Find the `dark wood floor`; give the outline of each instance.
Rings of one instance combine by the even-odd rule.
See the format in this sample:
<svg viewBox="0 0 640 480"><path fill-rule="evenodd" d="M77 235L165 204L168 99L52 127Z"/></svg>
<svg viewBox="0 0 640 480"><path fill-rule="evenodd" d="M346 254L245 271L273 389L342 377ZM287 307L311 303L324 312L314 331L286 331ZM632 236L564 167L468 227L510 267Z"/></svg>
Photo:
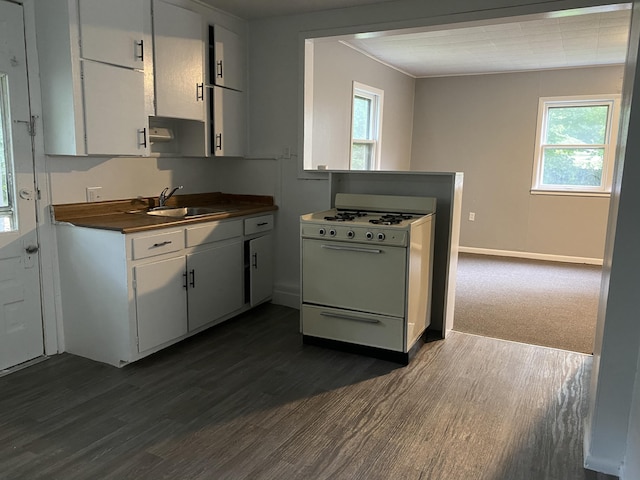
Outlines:
<svg viewBox="0 0 640 480"><path fill-rule="evenodd" d="M426 344L408 367L302 344L298 331L298 310L266 304L249 313L121 370L65 353L0 379L0 478L5 479L302 479L408 479L565 480L597 478L582 468L582 429L591 363L589 356L453 332L449 339Z"/></svg>

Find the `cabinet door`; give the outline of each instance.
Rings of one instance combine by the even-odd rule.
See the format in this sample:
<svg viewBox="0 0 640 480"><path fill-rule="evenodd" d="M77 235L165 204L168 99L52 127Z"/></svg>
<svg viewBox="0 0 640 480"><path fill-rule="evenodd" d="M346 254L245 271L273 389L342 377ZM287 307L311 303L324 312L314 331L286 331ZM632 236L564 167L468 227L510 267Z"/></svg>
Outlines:
<svg viewBox="0 0 640 480"><path fill-rule="evenodd" d="M83 58L131 68L144 69L144 46L143 39L145 11L141 0L78 0L81 37L81 54Z"/></svg>
<svg viewBox="0 0 640 480"><path fill-rule="evenodd" d="M242 255L242 243L239 238L238 241L222 246L191 254L187 256L189 290L188 291L189 323L189 330L194 330L221 317L241 308L243 304L243 293L242 274L243 270Z"/></svg>
<svg viewBox="0 0 640 480"><path fill-rule="evenodd" d="M213 95L211 108L213 112L212 129L212 154L215 156L227 156L232 157L244 155L244 93L220 87L213 87Z"/></svg>
<svg viewBox="0 0 640 480"><path fill-rule="evenodd" d="M213 47L213 58L210 58L210 83L215 85L242 91L243 89L243 59L244 57L239 35L224 28L218 25L210 26L210 37Z"/></svg>
<svg viewBox="0 0 640 480"><path fill-rule="evenodd" d="M250 246L249 250L250 256L250 305L253 306L272 296L273 284L273 265L272 242L272 235L265 235L249 241Z"/></svg>
<svg viewBox="0 0 640 480"><path fill-rule="evenodd" d="M142 72L89 61L82 61L83 79L84 115L87 154L106 155L143 155L147 152L146 129L147 121L144 102L144 76Z"/></svg>
<svg viewBox="0 0 640 480"><path fill-rule="evenodd" d="M139 351L142 352L177 338L187 333L187 313L186 292L184 286L185 256L178 257L134 267L134 278L136 283L135 294L139 347Z"/></svg>
<svg viewBox="0 0 640 480"><path fill-rule="evenodd" d="M156 116L204 121L204 93L203 74L204 44L202 38L203 25L200 15L186 9L165 3L159 0L154 0L153 20L154 32L154 55L156 112Z"/></svg>

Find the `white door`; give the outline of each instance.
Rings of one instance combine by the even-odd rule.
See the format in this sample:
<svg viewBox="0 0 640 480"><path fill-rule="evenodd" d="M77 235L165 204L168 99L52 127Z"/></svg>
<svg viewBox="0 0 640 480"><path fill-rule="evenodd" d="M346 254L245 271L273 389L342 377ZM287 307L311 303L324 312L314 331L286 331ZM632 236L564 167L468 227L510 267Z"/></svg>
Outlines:
<svg viewBox="0 0 640 480"><path fill-rule="evenodd" d="M0 0L0 370L17 365L42 355L44 351L38 258L38 237L36 227L36 219L34 170L29 125L30 116L22 6Z"/></svg>

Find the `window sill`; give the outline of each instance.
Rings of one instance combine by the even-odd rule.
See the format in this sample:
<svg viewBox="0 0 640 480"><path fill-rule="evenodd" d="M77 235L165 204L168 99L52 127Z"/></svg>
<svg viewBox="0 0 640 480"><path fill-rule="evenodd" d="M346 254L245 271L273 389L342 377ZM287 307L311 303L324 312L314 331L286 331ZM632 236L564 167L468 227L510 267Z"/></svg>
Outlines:
<svg viewBox="0 0 640 480"><path fill-rule="evenodd" d="M533 195L540 195L563 196L569 196L592 197L603 197L607 198L611 196L611 192L591 192L579 191L555 190L531 189L530 192Z"/></svg>

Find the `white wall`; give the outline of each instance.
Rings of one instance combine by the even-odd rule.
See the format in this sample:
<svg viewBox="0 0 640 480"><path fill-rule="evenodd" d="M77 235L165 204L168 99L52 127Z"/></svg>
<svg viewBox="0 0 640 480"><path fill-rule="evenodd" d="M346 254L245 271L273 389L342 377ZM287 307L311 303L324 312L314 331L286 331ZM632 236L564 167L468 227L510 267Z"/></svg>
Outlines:
<svg viewBox="0 0 640 480"><path fill-rule="evenodd" d="M640 244L640 223L637 219L640 202L640 164L637 160L640 156L640 82L636 81L640 73L640 66L637 61L640 38L640 1L635 0L633 6L631 37L623 90L622 129L610 210L604 260L603 277L596 332L590 394L590 405L585 434L585 462L592 468L620 476L625 455L630 449L637 455L638 449L637 436L630 436L636 443L627 444L632 416L633 395L640 352L640 323L638 319L638 287L640 283L640 256L637 249ZM628 475L621 478L636 479L638 475Z"/></svg>
<svg viewBox="0 0 640 480"><path fill-rule="evenodd" d="M640 362L636 370L636 374L634 394L632 401L632 408L629 425L629 435L628 435L626 452L622 478L625 479L635 479L640 478Z"/></svg>
<svg viewBox="0 0 640 480"><path fill-rule="evenodd" d="M609 203L609 198L530 194L532 178L539 97L592 94L620 94L622 88L623 66L606 67L421 79L417 80L411 169L427 171L461 171L465 173L461 246L512 251L601 259L603 255ZM470 211L475 212L475 222L467 220Z"/></svg>
<svg viewBox="0 0 640 480"><path fill-rule="evenodd" d="M134 198L140 196L158 196L162 189L168 186L184 185L179 194L219 191L222 185L217 181L216 166L216 159L184 158L128 158L122 157L110 158L88 157L48 157L47 162L50 177L52 204L86 202L86 187L102 187L101 193L103 200Z"/></svg>
<svg viewBox="0 0 640 480"><path fill-rule="evenodd" d="M410 165L415 83L413 78L372 59L334 39L314 41L313 98L313 154L312 165L325 164L328 169L349 169L350 147L352 82L356 81L384 91L381 143L380 170L409 170Z"/></svg>

